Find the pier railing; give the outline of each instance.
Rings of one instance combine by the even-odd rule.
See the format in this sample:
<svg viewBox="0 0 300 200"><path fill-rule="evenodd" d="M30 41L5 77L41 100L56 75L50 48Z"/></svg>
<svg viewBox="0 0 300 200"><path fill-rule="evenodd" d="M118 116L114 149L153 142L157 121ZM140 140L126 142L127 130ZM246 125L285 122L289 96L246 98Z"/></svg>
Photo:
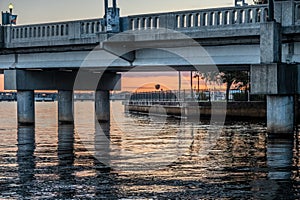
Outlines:
<svg viewBox="0 0 300 200"><path fill-rule="evenodd" d="M159 105L170 106L181 106L184 104L191 102L225 101L226 99L224 91L216 90L206 90L200 89L199 91L195 90L167 91L162 91L140 92L136 92L131 94L127 100L126 104L130 105L147 106ZM229 91L229 101L235 102L240 101L265 101L265 95L250 95L248 91L235 89Z"/></svg>
<svg viewBox="0 0 300 200"><path fill-rule="evenodd" d="M131 94L129 98L127 103L130 105L145 105L149 106L156 105L177 106L182 106L183 103L193 101L209 101L210 99L210 91L206 90L200 90L199 92L191 91L192 90L173 91L169 90L171 91L164 91L142 92L136 92Z"/></svg>

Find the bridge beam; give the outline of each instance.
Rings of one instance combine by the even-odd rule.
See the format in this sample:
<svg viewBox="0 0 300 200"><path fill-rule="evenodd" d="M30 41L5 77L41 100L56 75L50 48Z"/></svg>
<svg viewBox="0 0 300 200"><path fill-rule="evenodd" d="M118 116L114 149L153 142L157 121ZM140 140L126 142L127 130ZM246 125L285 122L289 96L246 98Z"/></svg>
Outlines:
<svg viewBox="0 0 300 200"><path fill-rule="evenodd" d="M67 91L63 90L59 90L58 93L58 119L59 123L63 124L67 124L74 123L73 110L73 91L71 90Z"/></svg>
<svg viewBox="0 0 300 200"><path fill-rule="evenodd" d="M121 87L120 79L122 75L109 72L102 72L80 71L80 73L75 72L57 71L44 71L22 70L5 70L5 89L10 90L18 90L18 121L23 124L30 124L34 123L34 90L59 90L58 109L58 120L62 123L74 123L73 110L73 90L96 90L96 100L95 104L97 121L108 122L110 119L110 113L109 90L119 90Z"/></svg>
<svg viewBox="0 0 300 200"><path fill-rule="evenodd" d="M110 106L109 95L109 91L107 90L97 90L95 96L95 111L96 119L100 122L109 122L110 120Z"/></svg>
<svg viewBox="0 0 300 200"><path fill-rule="evenodd" d="M35 123L35 115L34 96L34 91L32 90L27 90L29 91L23 90L18 90L17 93L17 115L18 123L21 125L31 125Z"/></svg>
<svg viewBox="0 0 300 200"><path fill-rule="evenodd" d="M121 75L116 73L104 72L100 71L95 73L91 71L86 70L74 71L49 71L27 70L4 70L4 86L6 90L70 90L120 90L121 86L120 81Z"/></svg>

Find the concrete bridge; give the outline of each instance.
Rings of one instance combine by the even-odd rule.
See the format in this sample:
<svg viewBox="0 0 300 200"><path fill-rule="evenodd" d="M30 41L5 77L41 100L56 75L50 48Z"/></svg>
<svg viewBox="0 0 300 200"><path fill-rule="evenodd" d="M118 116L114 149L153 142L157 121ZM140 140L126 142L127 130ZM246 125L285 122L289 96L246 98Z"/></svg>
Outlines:
<svg viewBox="0 0 300 200"><path fill-rule="evenodd" d="M59 122L73 122L72 98L73 90L96 90L95 101L97 119L101 121L109 121L109 90L120 89L120 72L136 69L146 71L154 71L167 70L166 66L176 70L186 71L191 70L213 70L217 69L236 70L251 70L251 93L256 94L268 94L268 131L273 132L293 132L294 118L294 95L300 92L300 80L298 76L300 57L300 1L292 0L281 1L277 0L274 5L274 20L270 19L269 5L250 5L222 8L147 14L119 17L119 9L115 6L107 9L104 18L53 23L37 24L17 26L1 26L0 45L0 70L5 74L5 89L18 90L18 123L34 124L34 105L33 90L59 90ZM77 76L82 73L86 79Z"/></svg>

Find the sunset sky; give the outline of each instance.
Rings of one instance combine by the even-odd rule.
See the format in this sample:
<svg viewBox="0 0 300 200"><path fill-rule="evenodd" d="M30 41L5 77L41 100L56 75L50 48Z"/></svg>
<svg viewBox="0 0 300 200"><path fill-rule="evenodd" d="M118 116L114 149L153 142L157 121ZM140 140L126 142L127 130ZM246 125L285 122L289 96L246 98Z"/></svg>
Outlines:
<svg viewBox="0 0 300 200"><path fill-rule="evenodd" d="M4 11L8 10L9 2L15 6L13 12L18 15L18 25L22 24L43 23L47 22L71 20L91 18L98 18L103 16L103 0L34 0L2 0L0 3L0 9ZM228 6L234 6L234 0L154 0L118 0L117 3L121 10L121 16L147 13L164 12L179 10L197 9L213 7ZM167 87L171 89L178 89L178 73L176 71L171 75L157 74L149 78L149 74L142 74L135 76L128 76L125 74L122 82L123 90L133 90L142 86L143 85L158 83L159 82ZM189 75L183 76L182 82L183 88L189 87ZM0 90L3 90L3 74L0 77ZM201 89L205 88L203 80L201 83ZM248 3L252 3L252 0L247 0ZM194 84L196 84L198 80L194 80Z"/></svg>

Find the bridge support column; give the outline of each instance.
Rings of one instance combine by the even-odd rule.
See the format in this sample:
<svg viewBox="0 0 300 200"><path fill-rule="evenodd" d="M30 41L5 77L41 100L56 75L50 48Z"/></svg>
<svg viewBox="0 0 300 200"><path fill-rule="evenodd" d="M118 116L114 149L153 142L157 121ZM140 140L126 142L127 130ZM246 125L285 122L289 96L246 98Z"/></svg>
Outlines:
<svg viewBox="0 0 300 200"><path fill-rule="evenodd" d="M17 115L18 123L22 125L31 125L35 123L35 116L34 97L34 91L32 90L27 90L29 91L23 90L18 90L17 93Z"/></svg>
<svg viewBox="0 0 300 200"><path fill-rule="evenodd" d="M284 95L268 95L267 98L267 131L271 133L293 133L294 123L294 98L291 94L290 96Z"/></svg>
<svg viewBox="0 0 300 200"><path fill-rule="evenodd" d="M95 96L95 111L96 119L100 122L109 122L110 120L110 107L109 94L109 90L97 90Z"/></svg>
<svg viewBox="0 0 300 200"><path fill-rule="evenodd" d="M297 66L290 64L279 64L274 63L270 64L252 65L251 68L251 78L252 88L251 90L252 94L267 94L267 128L268 132L275 133L290 133L293 131L294 119L295 116L294 111L294 95L297 88Z"/></svg>
<svg viewBox="0 0 300 200"><path fill-rule="evenodd" d="M59 90L58 93L58 119L59 123L63 124L67 124L74 123L73 110L73 91Z"/></svg>

